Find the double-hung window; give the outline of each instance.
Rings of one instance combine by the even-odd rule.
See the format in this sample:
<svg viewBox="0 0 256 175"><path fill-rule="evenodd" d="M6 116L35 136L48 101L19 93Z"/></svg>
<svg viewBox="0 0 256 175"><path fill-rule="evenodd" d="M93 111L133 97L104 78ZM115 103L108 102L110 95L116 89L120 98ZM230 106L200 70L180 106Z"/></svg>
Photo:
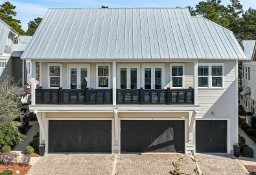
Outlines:
<svg viewBox="0 0 256 175"><path fill-rule="evenodd" d="M180 88L184 87L184 76L183 78L184 74L184 66L182 65L178 65L174 64L176 65L171 65L171 80L172 84L171 82L172 87L176 88Z"/></svg>
<svg viewBox="0 0 256 175"><path fill-rule="evenodd" d="M246 65L245 70L246 68L246 78L245 76L246 80L248 76L248 67Z"/></svg>
<svg viewBox="0 0 256 175"><path fill-rule="evenodd" d="M223 87L224 76L223 73L223 65L221 64L199 64L198 69L198 87L207 88L219 88Z"/></svg>
<svg viewBox="0 0 256 175"><path fill-rule="evenodd" d="M49 86L50 88L54 88L61 87L61 70L62 72L61 65L59 64L49 64L48 68L49 74L48 73L49 77L48 82L49 82Z"/></svg>
<svg viewBox="0 0 256 175"><path fill-rule="evenodd" d="M110 88L110 66L106 64L101 64L103 65L97 65L97 88Z"/></svg>
<svg viewBox="0 0 256 175"><path fill-rule="evenodd" d="M250 67L248 65L248 80L250 80Z"/></svg>

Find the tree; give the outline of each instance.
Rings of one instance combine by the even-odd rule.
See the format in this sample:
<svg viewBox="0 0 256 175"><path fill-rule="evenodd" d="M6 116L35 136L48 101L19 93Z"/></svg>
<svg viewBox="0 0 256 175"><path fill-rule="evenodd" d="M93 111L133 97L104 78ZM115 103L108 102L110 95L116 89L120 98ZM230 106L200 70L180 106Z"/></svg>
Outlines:
<svg viewBox="0 0 256 175"><path fill-rule="evenodd" d="M17 32L20 34L24 34L26 33L22 30L21 26L21 24L20 20L15 19L14 17L15 17L17 13L15 12L16 6L15 6L8 1L0 5L0 19L2 20L15 30Z"/></svg>
<svg viewBox="0 0 256 175"><path fill-rule="evenodd" d="M40 24L42 20L42 18L38 17L34 19L34 20L29 22L28 25L28 29L26 33L27 35L32 36L33 36L36 30Z"/></svg>
<svg viewBox="0 0 256 175"><path fill-rule="evenodd" d="M238 40L251 39L255 39L256 37L256 10L251 8L244 12L243 7L239 0L230 0L230 4L226 6L225 6L221 4L221 0L208 0L206 1L202 1L197 4L193 10L193 7L188 6L188 10L189 9L192 16L202 16L230 30L234 33Z"/></svg>
<svg viewBox="0 0 256 175"><path fill-rule="evenodd" d="M19 126L21 126L21 122L15 121L15 119L23 117L23 115L21 111L20 112L19 101L19 94L21 94L22 90L14 83L14 79L12 78L6 78L3 83L0 84L0 136L0 147L4 146L5 145L11 146L20 142L21 142L24 136L19 132Z"/></svg>

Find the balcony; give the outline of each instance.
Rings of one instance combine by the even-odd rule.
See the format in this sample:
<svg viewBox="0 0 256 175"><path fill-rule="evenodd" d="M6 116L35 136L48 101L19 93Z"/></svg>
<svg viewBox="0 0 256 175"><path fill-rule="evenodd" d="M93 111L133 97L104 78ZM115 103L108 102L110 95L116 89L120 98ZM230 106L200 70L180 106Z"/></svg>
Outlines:
<svg viewBox="0 0 256 175"><path fill-rule="evenodd" d="M169 105L188 104L194 104L194 89L171 89L117 89L116 94L116 100L117 104L159 104L157 105L165 104ZM36 95L36 104L84 104L91 105L102 104L106 104L110 105L113 104L113 98L112 93L113 95L112 89L65 89L60 88L60 89L35 89Z"/></svg>

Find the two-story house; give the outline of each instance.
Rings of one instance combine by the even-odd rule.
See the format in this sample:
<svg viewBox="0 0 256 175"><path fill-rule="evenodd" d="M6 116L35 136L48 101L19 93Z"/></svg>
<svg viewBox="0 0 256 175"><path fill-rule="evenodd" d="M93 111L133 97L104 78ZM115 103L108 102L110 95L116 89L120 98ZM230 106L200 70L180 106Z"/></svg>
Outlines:
<svg viewBox="0 0 256 175"><path fill-rule="evenodd" d="M46 15L21 58L31 62L32 102L30 109L36 113L40 126L40 142L45 143L47 152L110 152L114 153L131 152L224 152L230 153L233 149L233 144L238 144L238 60L246 59L244 53L232 32L202 17L192 17L187 9L155 8L143 8L127 9L49 9ZM34 82L38 78L38 85ZM35 70L38 64L39 71Z"/></svg>
<svg viewBox="0 0 256 175"><path fill-rule="evenodd" d="M256 106L256 81L255 77L256 73L256 40L244 40L243 42L244 52L247 58L247 60L242 62L241 78L242 80L242 90L240 93L240 104L246 112L249 112L255 115L256 109L255 111Z"/></svg>
<svg viewBox="0 0 256 175"><path fill-rule="evenodd" d="M26 84L27 78L26 62L25 61L20 59L21 56L29 42L32 37L30 36L21 36L13 29L0 19L0 84L6 77L10 77L10 76L14 78L15 82L19 82L20 85L23 86Z"/></svg>

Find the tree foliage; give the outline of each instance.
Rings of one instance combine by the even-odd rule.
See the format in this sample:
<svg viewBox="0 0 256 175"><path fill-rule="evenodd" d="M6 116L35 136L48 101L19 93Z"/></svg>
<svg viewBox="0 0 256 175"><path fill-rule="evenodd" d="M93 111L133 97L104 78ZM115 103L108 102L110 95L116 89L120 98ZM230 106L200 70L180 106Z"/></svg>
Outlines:
<svg viewBox="0 0 256 175"><path fill-rule="evenodd" d="M8 1L0 5L0 19L2 20L15 30L17 32L22 35L25 34L25 33L22 28L21 25L21 21L14 18L16 15L17 14L15 10L16 8L17 7L13 5L13 4Z"/></svg>
<svg viewBox="0 0 256 175"><path fill-rule="evenodd" d="M36 30L40 24L42 20L42 18L38 17L34 19L34 20L29 22L28 25L28 29L26 33L27 35L32 36L33 36Z"/></svg>
<svg viewBox="0 0 256 175"><path fill-rule="evenodd" d="M23 115L21 111L20 112L19 102L19 98L18 96L22 91L14 82L13 78L6 78L3 83L0 84L0 136L0 147L4 146L2 145L7 145L11 146L17 143L21 142L24 136L19 132L19 127L21 123L17 121L15 121L15 119L23 117Z"/></svg>
<svg viewBox="0 0 256 175"><path fill-rule="evenodd" d="M202 16L210 20L215 22L220 25L234 32L234 33L239 40L250 39L256 39L256 10L251 8L245 11L244 12L243 7L239 0L230 0L230 4L226 6L224 6L221 2L221 0L208 0L206 1L202 1L198 3L195 7L195 8L189 6L188 8L193 16Z"/></svg>

